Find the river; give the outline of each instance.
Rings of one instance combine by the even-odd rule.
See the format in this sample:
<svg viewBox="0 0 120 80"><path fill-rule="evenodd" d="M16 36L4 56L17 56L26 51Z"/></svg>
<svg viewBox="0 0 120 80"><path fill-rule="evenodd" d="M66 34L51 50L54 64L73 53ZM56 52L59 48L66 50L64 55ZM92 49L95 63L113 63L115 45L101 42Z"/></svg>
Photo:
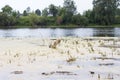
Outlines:
<svg viewBox="0 0 120 80"><path fill-rule="evenodd" d="M22 28L18 29L0 29L0 37L35 37L42 38L57 37L70 37L68 36L73 37L120 37L120 28L38 28L32 29L34 28L30 29L32 28Z"/></svg>

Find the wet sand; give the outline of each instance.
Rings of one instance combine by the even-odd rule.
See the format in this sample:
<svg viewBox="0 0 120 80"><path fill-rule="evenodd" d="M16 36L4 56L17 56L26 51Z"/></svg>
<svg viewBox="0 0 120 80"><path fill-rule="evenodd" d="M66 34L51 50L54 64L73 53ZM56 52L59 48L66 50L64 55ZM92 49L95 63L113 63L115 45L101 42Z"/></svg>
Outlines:
<svg viewBox="0 0 120 80"><path fill-rule="evenodd" d="M110 37L102 38L94 38L90 37L82 38L74 38L69 37L65 38L61 38L57 39L53 38L46 39L34 38L0 38L0 79L3 80L119 80L120 78L120 38L114 37L115 38ZM55 47L50 47L50 45L54 46L55 44ZM57 43L57 40L61 41Z"/></svg>

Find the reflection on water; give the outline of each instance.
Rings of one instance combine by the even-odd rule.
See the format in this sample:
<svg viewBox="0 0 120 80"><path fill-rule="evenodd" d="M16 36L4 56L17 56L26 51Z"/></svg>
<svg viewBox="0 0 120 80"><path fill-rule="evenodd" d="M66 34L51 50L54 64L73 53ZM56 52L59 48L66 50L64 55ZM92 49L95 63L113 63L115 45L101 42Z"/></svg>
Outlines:
<svg viewBox="0 0 120 80"><path fill-rule="evenodd" d="M117 32L115 34L115 32L114 28L94 28L94 33L93 31L95 37L96 36L105 36L108 37L106 36L113 37L114 37Z"/></svg>
<svg viewBox="0 0 120 80"><path fill-rule="evenodd" d="M43 38L44 36L44 38L53 37L64 37L68 36L79 37L91 37L95 36L100 37L106 36L113 37L120 37L120 28L76 28L68 29L58 28L54 29L48 28L41 28L33 29L26 28L22 29L1 29L0 32L0 37L39 37Z"/></svg>

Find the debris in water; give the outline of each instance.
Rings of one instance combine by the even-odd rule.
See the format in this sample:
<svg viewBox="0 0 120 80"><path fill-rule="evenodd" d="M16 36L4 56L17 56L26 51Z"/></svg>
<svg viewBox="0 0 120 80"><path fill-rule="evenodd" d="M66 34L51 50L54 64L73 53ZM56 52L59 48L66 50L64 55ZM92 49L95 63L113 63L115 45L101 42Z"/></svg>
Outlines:
<svg viewBox="0 0 120 80"><path fill-rule="evenodd" d="M78 75L68 71L54 71L56 72L52 72L46 73L44 72L41 74L46 76L55 74L62 75Z"/></svg>
<svg viewBox="0 0 120 80"><path fill-rule="evenodd" d="M102 66L105 66L114 65L114 63L102 63L98 65Z"/></svg>
<svg viewBox="0 0 120 80"><path fill-rule="evenodd" d="M12 71L14 72L10 72L13 74L23 74L23 71Z"/></svg>

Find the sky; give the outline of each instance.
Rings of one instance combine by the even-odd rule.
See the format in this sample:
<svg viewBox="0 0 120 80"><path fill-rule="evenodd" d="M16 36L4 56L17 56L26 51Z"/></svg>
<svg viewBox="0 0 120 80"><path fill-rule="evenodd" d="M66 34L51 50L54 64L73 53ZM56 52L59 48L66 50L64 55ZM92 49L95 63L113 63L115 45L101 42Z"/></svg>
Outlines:
<svg viewBox="0 0 120 80"><path fill-rule="evenodd" d="M23 12L23 10L24 10L28 7L30 7L31 11L33 11L37 9L43 10L43 9L47 7L51 4L54 4L56 6L60 6L58 5L63 6L63 4L64 0L0 0L0 9L6 5L10 5L13 9L13 10L17 10L15 11L20 10L18 11ZM82 14L83 12L89 9L92 9L93 5L92 7L92 1L94 0L74 0L75 4L77 7L77 11Z"/></svg>

